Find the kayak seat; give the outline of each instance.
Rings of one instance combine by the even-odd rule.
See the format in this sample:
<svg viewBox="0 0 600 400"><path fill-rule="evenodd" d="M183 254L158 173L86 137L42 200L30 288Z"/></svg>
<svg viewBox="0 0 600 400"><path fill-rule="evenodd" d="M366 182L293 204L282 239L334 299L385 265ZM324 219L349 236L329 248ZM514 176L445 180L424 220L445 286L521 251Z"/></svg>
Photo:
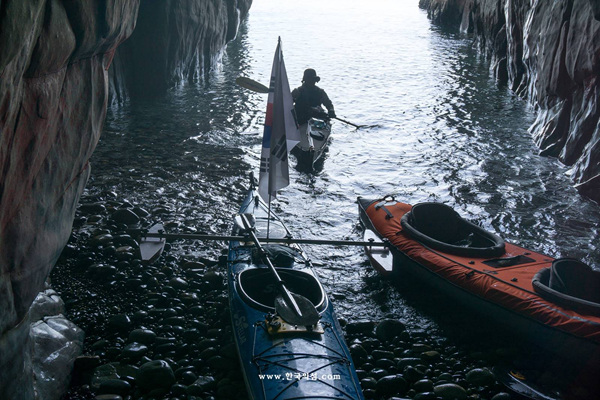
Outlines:
<svg viewBox="0 0 600 400"><path fill-rule="evenodd" d="M325 138L325 136L323 132L317 131L311 131L310 134L311 137L316 140L323 141Z"/></svg>
<svg viewBox="0 0 600 400"><path fill-rule="evenodd" d="M285 267L289 268L293 266L296 260L301 258L297 250L284 245L278 244L269 244L267 245L263 245L263 248L267 254L272 263L276 267ZM260 259L260 254L258 249L254 248L252 252L252 258L254 264L263 264L263 260Z"/></svg>
<svg viewBox="0 0 600 400"><path fill-rule="evenodd" d="M462 218L458 213L449 206L441 203L429 202L417 204L408 212L402 216L401 223L403 230L409 235L423 244L434 249L460 256L485 258L502 256L505 251L505 244L503 239Z"/></svg>
<svg viewBox="0 0 600 400"><path fill-rule="evenodd" d="M266 312L274 312L275 299L279 293L275 279L270 271L266 268L252 268L243 271L238 276L236 282L237 289L242 299L249 305L254 308L262 310ZM283 268L276 268L279 275L284 282L286 286L291 292L305 297L320 311L324 309L326 304L326 295L322 286L316 278L311 274L302 271Z"/></svg>
<svg viewBox="0 0 600 400"><path fill-rule="evenodd" d="M586 264L576 259L564 258L553 261L551 267L542 269L533 277L532 282L535 291L543 297L562 305L583 311L592 313L596 315L600 315L600 271L596 271Z"/></svg>

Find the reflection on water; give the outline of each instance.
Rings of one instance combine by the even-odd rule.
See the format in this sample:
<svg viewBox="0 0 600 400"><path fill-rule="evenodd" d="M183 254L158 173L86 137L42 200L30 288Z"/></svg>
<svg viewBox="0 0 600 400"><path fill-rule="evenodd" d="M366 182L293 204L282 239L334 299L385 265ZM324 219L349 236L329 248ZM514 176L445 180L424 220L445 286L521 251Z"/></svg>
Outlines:
<svg viewBox="0 0 600 400"><path fill-rule="evenodd" d="M470 39L432 27L415 0L375 0L367 2L328 1L278 2L274 0L256 0L236 40L228 46L221 63L202 85L178 87L160 99L109 110L105 131L92 160L93 170L88 192L113 190L150 210L164 205L204 232L227 233L247 181L247 174L258 169L265 97L234 85L235 77L242 75L267 83L278 35L281 39L292 88L300 84L303 69L313 66L322 78L320 84L332 98L339 116L353 122L377 127L358 130L336 121L332 142L322 170L313 175L291 170L291 183L273 204L299 237L358 238L355 197L378 197L390 193L410 203L432 200L448 203L464 215L520 245L555 256L572 256L600 268L600 249L596 246L600 219L600 207L575 193L564 167L554 159L540 157L527 131L534 115L525 102L495 85L486 61L477 53ZM360 248L329 248L313 246L308 249L328 290L336 295L336 307L342 316L353 321L367 314L376 319L390 313L419 325L432 323L404 307L404 299L397 293L386 293L379 298L369 280L372 275Z"/></svg>

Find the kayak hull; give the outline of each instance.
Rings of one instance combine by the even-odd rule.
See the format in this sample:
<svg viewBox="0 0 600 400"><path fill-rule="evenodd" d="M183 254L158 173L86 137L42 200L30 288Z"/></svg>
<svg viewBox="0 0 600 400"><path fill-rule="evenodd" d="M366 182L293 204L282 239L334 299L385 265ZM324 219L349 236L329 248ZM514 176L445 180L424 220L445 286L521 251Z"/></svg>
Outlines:
<svg viewBox="0 0 600 400"><path fill-rule="evenodd" d="M399 279L412 279L425 284L432 290L441 293L462 307L473 311L511 332L555 354L595 368L600 368L600 318L562 307L539 296L532 287L532 279L538 271L551 265L555 259L506 242L506 252L500 257L482 258L457 256L430 248L413 239L403 231L400 221L403 215L411 209L410 205L393 201L385 202L384 209L375 210L375 204L381 204L381 200L374 201L359 198L359 213L362 224L377 235L390 241L390 250L393 260L392 267L382 271L377 258L367 252L374 266L385 275ZM386 212L390 213L392 217L382 216ZM507 263L506 267L501 266L502 262ZM511 261L518 264L510 266Z"/></svg>
<svg viewBox="0 0 600 400"><path fill-rule="evenodd" d="M275 315L274 299L277 295L273 278L265 265L257 259L253 243L232 241L229 247L228 268L229 301L233 331L248 393L251 399L364 399L357 375L334 310L307 258L299 247L278 246L280 253L270 257L287 287L294 293L308 298L314 305L321 317L319 323L309 327L289 326ZM240 213L252 213L256 219L256 233L259 238L266 236L267 208L254 190L250 190L240 208ZM269 225L269 237L288 236L289 232L278 218L272 216Z"/></svg>
<svg viewBox="0 0 600 400"><path fill-rule="evenodd" d="M323 162L331 136L331 125L329 121L312 118L309 122L300 126L300 135L301 141L293 148L291 152L297 159L297 169L305 171L312 171L318 167Z"/></svg>

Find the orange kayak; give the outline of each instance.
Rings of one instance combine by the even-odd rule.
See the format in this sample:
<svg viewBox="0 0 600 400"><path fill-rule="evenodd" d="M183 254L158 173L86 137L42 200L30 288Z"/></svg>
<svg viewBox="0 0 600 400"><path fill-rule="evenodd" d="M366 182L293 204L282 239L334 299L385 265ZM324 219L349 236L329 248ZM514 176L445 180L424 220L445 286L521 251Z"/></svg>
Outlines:
<svg viewBox="0 0 600 400"><path fill-rule="evenodd" d="M513 332L521 333L539 345L571 358L600 365L600 273L574 260L558 260L504 241L500 238L465 220L449 207L439 203L423 203L413 206L387 198L376 200L358 199L360 219L365 227L365 239L389 241L388 252L367 246L366 251L374 267L384 275L402 276L406 274L425 282L474 310L488 316Z"/></svg>

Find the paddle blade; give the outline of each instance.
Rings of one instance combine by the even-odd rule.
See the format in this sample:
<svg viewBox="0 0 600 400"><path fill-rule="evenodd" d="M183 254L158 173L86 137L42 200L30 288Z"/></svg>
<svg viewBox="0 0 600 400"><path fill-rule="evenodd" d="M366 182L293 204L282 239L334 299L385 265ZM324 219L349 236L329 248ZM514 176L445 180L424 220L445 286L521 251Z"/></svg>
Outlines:
<svg viewBox="0 0 600 400"><path fill-rule="evenodd" d="M236 83L240 86L252 91L260 93L267 93L269 92L269 88L261 83L246 77L239 77L236 79Z"/></svg>
<svg viewBox="0 0 600 400"><path fill-rule="evenodd" d="M277 296L275 300L275 307L276 311L283 320L292 325L309 326L315 325L319 321L320 316L312 302L305 297L297 294L291 293L291 295L296 303L300 311L300 316L295 312L294 307L286 302L283 296Z"/></svg>
<svg viewBox="0 0 600 400"><path fill-rule="evenodd" d="M166 242L165 238L151 237L142 237L139 246L140 254L142 261L150 264L156 260L161 255L164 248ZM147 231L150 233L159 233L164 232L164 228L162 224L156 224Z"/></svg>

